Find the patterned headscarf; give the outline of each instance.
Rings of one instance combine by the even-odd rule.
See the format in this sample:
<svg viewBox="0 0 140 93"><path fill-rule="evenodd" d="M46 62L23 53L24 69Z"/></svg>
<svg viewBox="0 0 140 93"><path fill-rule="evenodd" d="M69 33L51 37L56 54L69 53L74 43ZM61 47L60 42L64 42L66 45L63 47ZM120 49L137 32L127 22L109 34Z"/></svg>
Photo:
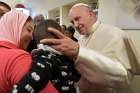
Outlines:
<svg viewBox="0 0 140 93"><path fill-rule="evenodd" d="M0 20L0 41L6 41L10 42L14 44L18 47L19 45L21 33L24 25L26 21L29 16L25 14L21 11L15 10L16 9L12 10L3 15L3 16Z"/></svg>

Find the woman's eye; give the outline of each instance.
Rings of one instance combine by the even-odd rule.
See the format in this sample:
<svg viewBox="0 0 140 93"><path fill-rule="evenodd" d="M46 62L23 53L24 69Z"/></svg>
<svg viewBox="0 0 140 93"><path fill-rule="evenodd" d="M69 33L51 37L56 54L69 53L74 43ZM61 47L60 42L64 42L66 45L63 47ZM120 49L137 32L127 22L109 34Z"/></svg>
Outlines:
<svg viewBox="0 0 140 93"><path fill-rule="evenodd" d="M31 32L33 30L27 29L28 32Z"/></svg>

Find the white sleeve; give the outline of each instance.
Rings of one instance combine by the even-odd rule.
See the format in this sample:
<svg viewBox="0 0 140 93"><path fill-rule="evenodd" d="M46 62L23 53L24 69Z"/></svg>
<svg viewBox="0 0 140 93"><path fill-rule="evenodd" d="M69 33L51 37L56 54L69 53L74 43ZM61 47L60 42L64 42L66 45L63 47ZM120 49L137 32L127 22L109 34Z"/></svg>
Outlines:
<svg viewBox="0 0 140 93"><path fill-rule="evenodd" d="M127 84L128 82L127 71L121 63L110 59L110 58L107 57L102 55L99 53L93 50L81 47L80 46L79 53L79 54L75 64L77 69L81 74L84 77L89 81L95 83L97 83L110 86L111 87L115 87L116 85L119 86L123 86Z"/></svg>

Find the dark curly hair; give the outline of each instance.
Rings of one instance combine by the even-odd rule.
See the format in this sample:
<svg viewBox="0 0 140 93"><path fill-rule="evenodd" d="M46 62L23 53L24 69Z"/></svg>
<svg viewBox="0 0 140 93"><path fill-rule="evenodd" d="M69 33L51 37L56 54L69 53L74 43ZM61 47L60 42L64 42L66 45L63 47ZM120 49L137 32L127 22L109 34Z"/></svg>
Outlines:
<svg viewBox="0 0 140 93"><path fill-rule="evenodd" d="M48 19L43 21L38 25L37 25L33 34L33 37L38 44L40 40L46 38L59 38L57 36L52 33L48 31L48 27L51 27L56 29L62 32L63 34L63 32L60 25L54 20L52 19Z"/></svg>

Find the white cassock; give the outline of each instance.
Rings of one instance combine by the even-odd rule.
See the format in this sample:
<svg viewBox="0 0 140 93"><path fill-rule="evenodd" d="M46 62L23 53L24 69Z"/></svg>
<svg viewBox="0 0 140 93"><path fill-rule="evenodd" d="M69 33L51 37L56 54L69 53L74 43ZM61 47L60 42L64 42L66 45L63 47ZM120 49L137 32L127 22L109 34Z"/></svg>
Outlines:
<svg viewBox="0 0 140 93"><path fill-rule="evenodd" d="M129 43L128 41L126 44L125 40L130 39L125 32L116 27L104 24L97 21L92 27L89 35L82 36L79 38L79 42L80 46L79 53L78 57L75 63L76 69L80 72L82 76L79 82L78 83L78 91L81 93L133 93L130 87L129 87L131 79L132 79L132 74L130 73L132 69L129 56L128 55L127 43Z"/></svg>

